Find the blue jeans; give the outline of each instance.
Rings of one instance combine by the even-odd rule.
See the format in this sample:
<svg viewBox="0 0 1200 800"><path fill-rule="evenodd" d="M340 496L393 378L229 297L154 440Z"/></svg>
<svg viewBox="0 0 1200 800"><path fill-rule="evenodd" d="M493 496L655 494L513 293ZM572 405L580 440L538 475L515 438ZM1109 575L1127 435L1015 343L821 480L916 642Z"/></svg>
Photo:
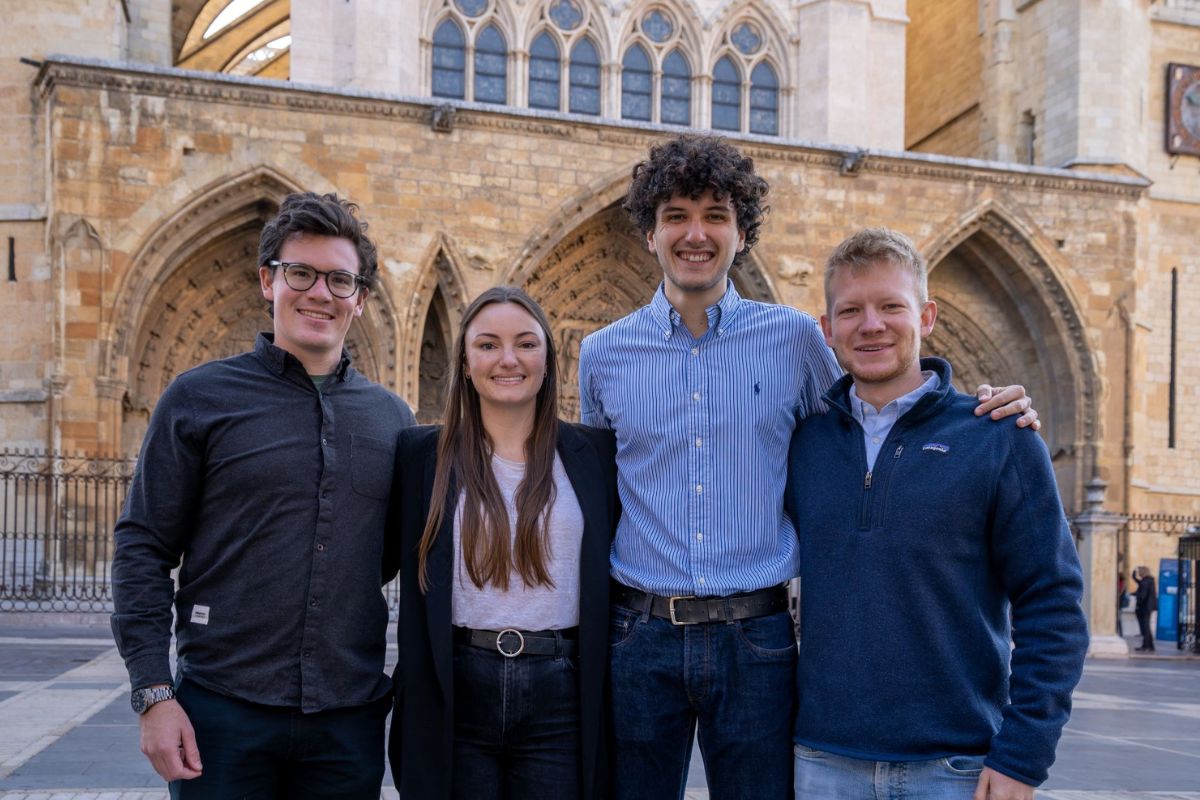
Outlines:
<svg viewBox="0 0 1200 800"><path fill-rule="evenodd" d="M503 798L527 800L565 800L580 796L580 724L576 659L564 656L523 654L510 659L497 652L457 642L454 646L454 681L455 709L453 797L457 800L499 800Z"/></svg>
<svg viewBox="0 0 1200 800"><path fill-rule="evenodd" d="M171 781L169 788L172 800L223 800L227 798L335 798L378 800L384 772L384 722L391 705L390 696L365 706L304 714L297 708L264 706L216 693L184 678L177 687L177 698L193 726L204 771L199 779Z"/></svg>
<svg viewBox="0 0 1200 800"><path fill-rule="evenodd" d="M649 614L649 610L613 606L610 619L613 750L612 782L614 800L666 800L683 797L694 734L698 730L711 800L790 800L792 790L791 734L795 704L796 644L791 616L786 612L746 620L678 626Z"/></svg>
<svg viewBox="0 0 1200 800"><path fill-rule="evenodd" d="M837 798L841 800L971 800L984 765L984 756L956 755L931 760L904 762L880 762L846 757L812 749L800 744L795 744L795 795L797 800L809 798Z"/></svg>

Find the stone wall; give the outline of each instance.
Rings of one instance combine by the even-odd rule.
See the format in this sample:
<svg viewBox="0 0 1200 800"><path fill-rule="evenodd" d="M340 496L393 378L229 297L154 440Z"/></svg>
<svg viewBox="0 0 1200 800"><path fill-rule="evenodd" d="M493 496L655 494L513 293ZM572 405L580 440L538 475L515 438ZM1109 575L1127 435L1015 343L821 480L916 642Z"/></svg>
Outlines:
<svg viewBox="0 0 1200 800"><path fill-rule="evenodd" d="M909 23L906 52L905 119L905 149L967 157L980 155L980 104L982 92L982 50L978 0L911 0L908 4Z"/></svg>
<svg viewBox="0 0 1200 800"><path fill-rule="evenodd" d="M643 126L495 109L460 108L448 133L430 129L434 104L296 89L247 80L196 77L66 62L47 67L37 85L54 134L50 258L66 266L52 303L62 340L52 370L64 379L59 400L46 411L64 446L91 451L135 445L149 410L169 376L270 324L245 277L253 272L251 232L284 193L297 188L340 191L363 205L383 257L381 290L371 302L375 314L351 332L368 371L421 407L422 365L446 350L445 336L472 295L497 281L523 284L548 304L569 368L563 391L574 394L571 353L581 336L642 304L657 284L656 269L637 232L614 206L623 195L631 166L665 133ZM953 358L964 380L1025 381L1047 410L1048 438L1068 506L1078 507L1081 486L1096 465L1105 480L1123 486L1124 339L1110 323L1115 298L1134 289L1127 265L1135 261L1143 184L1124 178L1090 178L1060 171L1007 169L931 157L874 155L847 170L842 152L747 139L742 144L772 185L771 210L761 243L736 278L744 293L820 313L818 266L830 249L857 225L886 224L911 234L932 260L932 291L954 308L935 347ZM53 342L48 326L25 326L43 349ZM224 346L213 335L234 330Z"/></svg>

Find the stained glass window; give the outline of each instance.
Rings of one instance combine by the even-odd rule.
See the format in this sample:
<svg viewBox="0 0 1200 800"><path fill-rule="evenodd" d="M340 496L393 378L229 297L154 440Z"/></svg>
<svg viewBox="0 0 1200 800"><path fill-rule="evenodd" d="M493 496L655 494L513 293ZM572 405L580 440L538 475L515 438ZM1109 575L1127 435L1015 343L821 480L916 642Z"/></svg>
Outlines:
<svg viewBox="0 0 1200 800"><path fill-rule="evenodd" d="M507 85L506 76L507 48L503 37L495 25L489 25L477 36L474 59L474 99L479 102L504 104L507 100Z"/></svg>
<svg viewBox="0 0 1200 800"><path fill-rule="evenodd" d="M550 34L544 31L533 42L530 49L529 78L529 107L553 110L560 110L560 88L561 71L558 46Z"/></svg>
<svg viewBox="0 0 1200 800"><path fill-rule="evenodd" d="M660 120L664 123L689 126L691 122L690 97L691 93L690 68L686 60L678 50L673 50L663 61Z"/></svg>
<svg viewBox="0 0 1200 800"><path fill-rule="evenodd" d="M477 17L483 14L486 10L488 5L487 0L455 0L456 7L465 15L469 17Z"/></svg>
<svg viewBox="0 0 1200 800"><path fill-rule="evenodd" d="M736 131L740 130L741 106L741 78L737 68L728 56L719 59L714 69L712 91L712 129Z"/></svg>
<svg viewBox="0 0 1200 800"><path fill-rule="evenodd" d="M577 28L583 19L582 10L570 0L560 0L550 7L548 12L551 19L562 30L568 31Z"/></svg>
<svg viewBox="0 0 1200 800"><path fill-rule="evenodd" d="M645 51L640 45L634 44L626 52L622 62L622 72L621 117L626 119L651 121L652 85L652 74L650 61Z"/></svg>
<svg viewBox="0 0 1200 800"><path fill-rule="evenodd" d="M759 51L762 45L762 38L754 26L747 22L744 22L736 28L730 36L730 40L739 51L747 55L751 55Z"/></svg>
<svg viewBox="0 0 1200 800"><path fill-rule="evenodd" d="M654 42L661 43L669 39L673 32L673 24L669 17L658 10L654 10L642 20L642 31Z"/></svg>
<svg viewBox="0 0 1200 800"><path fill-rule="evenodd" d="M768 63L762 61L751 71L750 104L750 132L755 133L773 135L778 134L779 103L779 87L776 73Z"/></svg>
<svg viewBox="0 0 1200 800"><path fill-rule="evenodd" d="M437 97L460 99L465 98L465 41L463 33L456 22L447 18L436 28L433 39L432 64L432 94Z"/></svg>
<svg viewBox="0 0 1200 800"><path fill-rule="evenodd" d="M574 113L600 115L600 62L597 50L588 38L578 40L571 53L569 72L569 110Z"/></svg>

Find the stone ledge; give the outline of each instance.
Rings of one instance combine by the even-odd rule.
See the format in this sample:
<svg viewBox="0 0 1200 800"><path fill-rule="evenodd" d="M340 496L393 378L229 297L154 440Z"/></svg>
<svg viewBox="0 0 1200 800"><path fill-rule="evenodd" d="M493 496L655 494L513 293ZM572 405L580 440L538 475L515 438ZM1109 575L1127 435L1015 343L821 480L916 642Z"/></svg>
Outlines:
<svg viewBox="0 0 1200 800"><path fill-rule="evenodd" d="M695 129L506 106L415 97L353 89L320 86L96 59L54 55L46 60L33 83L40 97L47 97L58 85L305 112L404 120L428 125L436 108L449 105L456 109L454 128L489 129L644 148L665 133L674 135ZM902 151L866 149L851 146L739 133L719 133L738 144L749 155L767 160L803 163L839 169L847 158L855 159L857 173L871 172L910 175L957 181L976 181L1033 190L1049 189L1140 197L1151 183L1143 178Z"/></svg>

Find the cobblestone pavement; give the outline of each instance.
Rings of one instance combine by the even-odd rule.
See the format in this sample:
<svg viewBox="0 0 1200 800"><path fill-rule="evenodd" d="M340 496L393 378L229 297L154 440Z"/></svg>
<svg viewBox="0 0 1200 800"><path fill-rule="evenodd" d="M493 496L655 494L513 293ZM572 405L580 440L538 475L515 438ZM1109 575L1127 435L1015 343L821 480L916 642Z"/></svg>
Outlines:
<svg viewBox="0 0 1200 800"><path fill-rule="evenodd" d="M37 627L11 623L0 615L0 800L165 800L166 790L138 751L137 721L129 710L125 672L105 627L75 624ZM1064 734L1050 779L1037 796L1049 800L1200 800L1200 661L1166 657L1090 661L1076 695L1073 716ZM693 758L686 800L708 800L698 751ZM385 788L382 798L396 800L396 791Z"/></svg>

